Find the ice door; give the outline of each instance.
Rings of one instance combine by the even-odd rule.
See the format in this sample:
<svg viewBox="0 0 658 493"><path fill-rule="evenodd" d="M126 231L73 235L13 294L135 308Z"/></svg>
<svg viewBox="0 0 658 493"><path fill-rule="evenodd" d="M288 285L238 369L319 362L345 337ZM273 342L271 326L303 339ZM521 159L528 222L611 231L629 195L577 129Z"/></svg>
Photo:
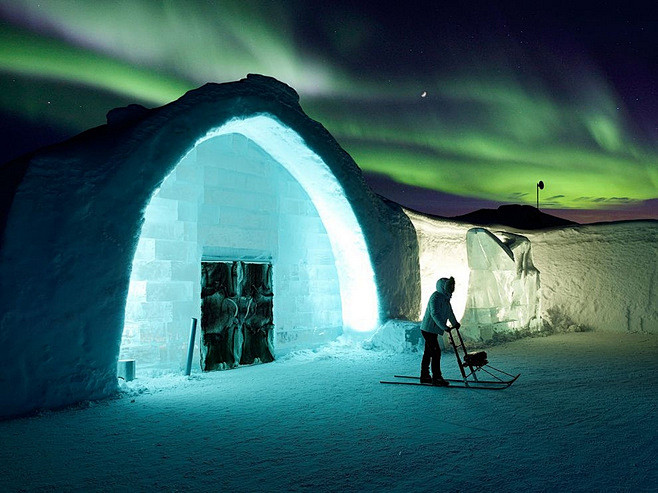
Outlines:
<svg viewBox="0 0 658 493"><path fill-rule="evenodd" d="M204 371L232 368L247 364L273 361L273 339L274 335L273 314L272 265L264 263L248 263L240 261L202 262L202 307L201 325L202 333L201 356L201 366Z"/></svg>

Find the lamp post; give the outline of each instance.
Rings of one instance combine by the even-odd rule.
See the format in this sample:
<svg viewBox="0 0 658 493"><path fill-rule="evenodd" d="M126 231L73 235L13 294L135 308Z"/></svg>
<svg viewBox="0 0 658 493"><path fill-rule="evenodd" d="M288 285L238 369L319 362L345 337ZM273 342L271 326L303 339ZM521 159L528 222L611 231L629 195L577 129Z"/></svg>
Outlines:
<svg viewBox="0 0 658 493"><path fill-rule="evenodd" d="M537 184L537 208L539 211L539 190L544 188L544 182L540 180Z"/></svg>

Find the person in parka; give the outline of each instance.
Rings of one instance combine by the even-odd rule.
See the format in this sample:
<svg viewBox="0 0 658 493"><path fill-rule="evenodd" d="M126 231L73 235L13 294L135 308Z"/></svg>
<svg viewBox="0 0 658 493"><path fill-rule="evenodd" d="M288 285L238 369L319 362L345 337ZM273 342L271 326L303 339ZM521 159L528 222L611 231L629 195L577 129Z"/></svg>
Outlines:
<svg viewBox="0 0 658 493"><path fill-rule="evenodd" d="M461 327L457 321L450 303L450 299L455 287L454 277L439 279L436 284L436 291L431 295L421 325L421 332L425 342L425 347L421 363L421 374L420 379L421 383L431 383L437 386L449 386L448 382L442 378L440 366L441 351L438 340L438 336L451 329ZM451 328L445 324L447 320L451 322ZM430 362L431 364L432 375L430 375Z"/></svg>

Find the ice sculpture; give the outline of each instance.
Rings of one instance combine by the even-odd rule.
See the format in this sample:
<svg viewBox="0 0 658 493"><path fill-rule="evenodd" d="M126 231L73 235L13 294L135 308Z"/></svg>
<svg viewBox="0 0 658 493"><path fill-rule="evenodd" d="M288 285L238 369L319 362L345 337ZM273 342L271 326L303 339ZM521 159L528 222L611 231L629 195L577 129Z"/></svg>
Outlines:
<svg viewBox="0 0 658 493"><path fill-rule="evenodd" d="M466 236L468 262L470 270L468 293L465 312L462 321L464 335L472 339L489 340L496 333L535 327L539 325L539 272L533 265L531 253L531 243L526 237L505 232L493 233L483 228L471 228Z"/></svg>

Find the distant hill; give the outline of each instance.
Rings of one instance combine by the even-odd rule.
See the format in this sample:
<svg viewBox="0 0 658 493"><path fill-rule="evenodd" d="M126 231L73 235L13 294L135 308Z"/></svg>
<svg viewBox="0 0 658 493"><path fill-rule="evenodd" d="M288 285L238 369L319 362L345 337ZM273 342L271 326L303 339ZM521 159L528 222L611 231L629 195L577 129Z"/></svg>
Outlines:
<svg viewBox="0 0 658 493"><path fill-rule="evenodd" d="M520 229L530 230L573 225L577 225L578 223L553 216L542 212L533 206L512 204L513 205L503 205L495 209L482 209L466 214L460 216L456 216L451 219L467 222L477 225L503 225Z"/></svg>

